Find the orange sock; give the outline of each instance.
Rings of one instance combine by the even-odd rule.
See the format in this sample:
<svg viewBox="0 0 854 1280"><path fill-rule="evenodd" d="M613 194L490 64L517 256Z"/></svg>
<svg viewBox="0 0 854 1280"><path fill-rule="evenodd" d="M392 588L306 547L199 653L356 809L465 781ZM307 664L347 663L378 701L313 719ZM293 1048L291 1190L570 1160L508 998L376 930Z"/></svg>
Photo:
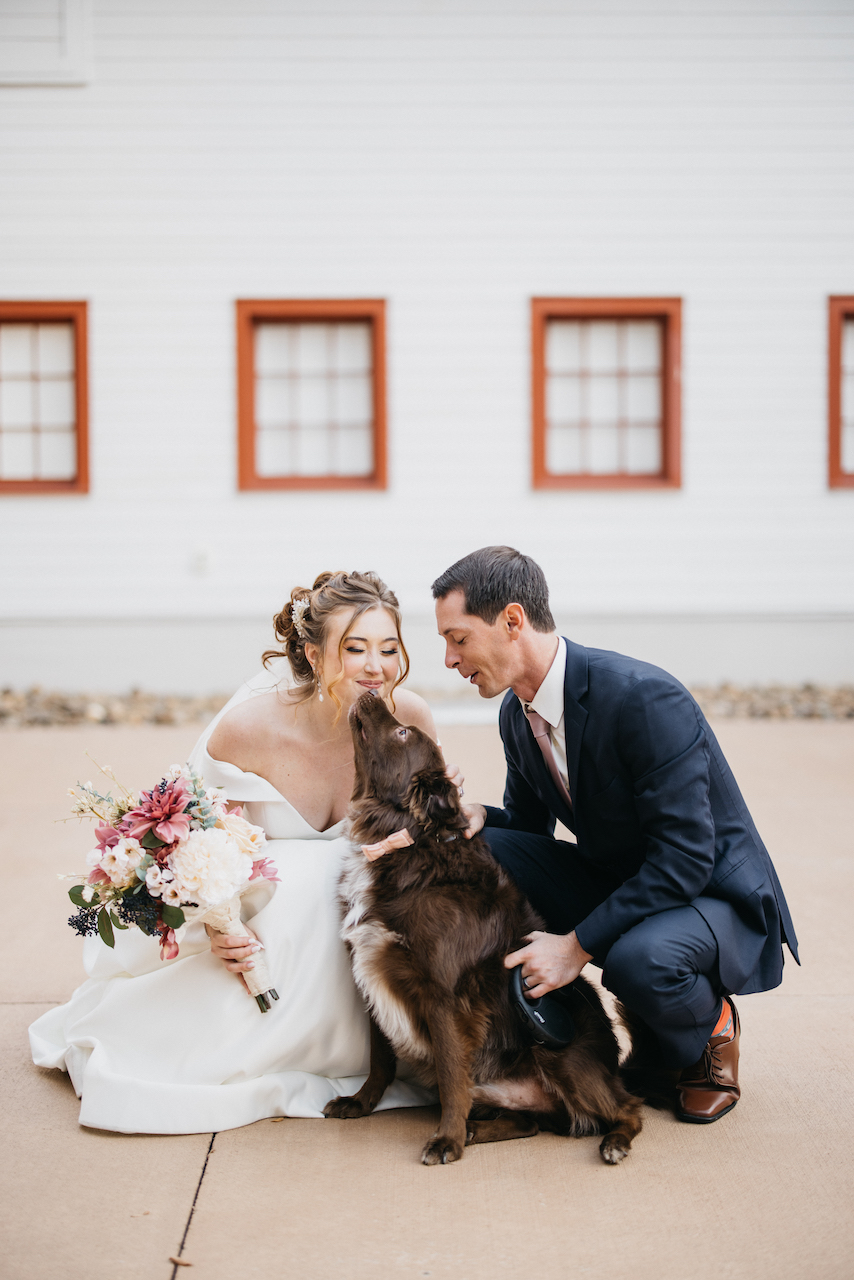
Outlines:
<svg viewBox="0 0 854 1280"><path fill-rule="evenodd" d="M722 1010L719 1018L712 1033L712 1037L723 1037L732 1038L733 1031L732 1022L732 1008L728 1001L724 998L722 1001Z"/></svg>

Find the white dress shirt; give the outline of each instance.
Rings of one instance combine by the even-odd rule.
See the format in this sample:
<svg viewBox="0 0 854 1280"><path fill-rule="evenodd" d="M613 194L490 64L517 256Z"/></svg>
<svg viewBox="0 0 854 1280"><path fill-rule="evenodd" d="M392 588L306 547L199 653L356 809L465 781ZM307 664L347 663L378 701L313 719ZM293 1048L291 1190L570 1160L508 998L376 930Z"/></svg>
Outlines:
<svg viewBox="0 0 854 1280"><path fill-rule="evenodd" d="M550 668L532 701L526 704L520 699L524 711L528 706L542 716L549 726L549 736L561 777L570 792L566 751L564 696L567 653L565 640L559 636L557 651Z"/></svg>

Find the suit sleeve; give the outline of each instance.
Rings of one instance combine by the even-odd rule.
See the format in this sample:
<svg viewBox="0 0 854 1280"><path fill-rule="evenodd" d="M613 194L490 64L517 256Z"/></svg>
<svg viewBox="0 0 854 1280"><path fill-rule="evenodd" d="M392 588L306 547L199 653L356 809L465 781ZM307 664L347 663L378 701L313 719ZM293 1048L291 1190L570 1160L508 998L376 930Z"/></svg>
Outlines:
<svg viewBox="0 0 854 1280"><path fill-rule="evenodd" d="M508 747L508 732L503 711L499 721L502 740L504 744L507 772L503 808L485 806L486 812L485 826L514 829L539 835L553 836L556 819L527 781Z"/></svg>
<svg viewBox="0 0 854 1280"><path fill-rule="evenodd" d="M704 891L715 866L715 832L710 803L710 756L706 737L688 692L661 679L639 681L625 697L618 724L618 752L633 783L634 807L642 834L644 860L638 872L624 883L578 925L575 933L584 950L601 958L621 935L650 915L689 903Z"/></svg>

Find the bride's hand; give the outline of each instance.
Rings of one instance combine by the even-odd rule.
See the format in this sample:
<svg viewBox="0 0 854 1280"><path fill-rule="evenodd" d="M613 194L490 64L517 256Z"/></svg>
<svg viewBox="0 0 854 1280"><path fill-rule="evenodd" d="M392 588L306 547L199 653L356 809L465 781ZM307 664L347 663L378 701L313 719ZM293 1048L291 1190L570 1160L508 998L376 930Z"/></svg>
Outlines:
<svg viewBox="0 0 854 1280"><path fill-rule="evenodd" d="M214 932L206 926L211 942L211 953L221 960L230 972L241 974L254 968L253 955L264 948L251 931L249 937L225 935Z"/></svg>
<svg viewBox="0 0 854 1280"><path fill-rule="evenodd" d="M463 794L464 777L458 765L451 764L446 767L446 775L451 782L457 787L461 797Z"/></svg>

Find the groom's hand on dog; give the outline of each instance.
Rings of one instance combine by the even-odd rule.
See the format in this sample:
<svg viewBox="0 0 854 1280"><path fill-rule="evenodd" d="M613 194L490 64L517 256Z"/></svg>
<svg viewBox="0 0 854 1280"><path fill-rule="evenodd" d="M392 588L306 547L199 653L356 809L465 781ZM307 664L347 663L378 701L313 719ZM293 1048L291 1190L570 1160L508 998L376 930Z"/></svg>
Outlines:
<svg viewBox="0 0 854 1280"><path fill-rule="evenodd" d="M584 967L593 958L579 944L574 931L568 935L555 935L540 931L535 931L525 937L526 946L506 956L504 962L505 968L512 969L522 964L523 985L531 999L535 999L574 981Z"/></svg>
<svg viewBox="0 0 854 1280"><path fill-rule="evenodd" d="M461 805L463 815L468 819L468 825L464 834L466 839L470 839L479 833L483 828L485 824L486 812L485 807L481 804Z"/></svg>

